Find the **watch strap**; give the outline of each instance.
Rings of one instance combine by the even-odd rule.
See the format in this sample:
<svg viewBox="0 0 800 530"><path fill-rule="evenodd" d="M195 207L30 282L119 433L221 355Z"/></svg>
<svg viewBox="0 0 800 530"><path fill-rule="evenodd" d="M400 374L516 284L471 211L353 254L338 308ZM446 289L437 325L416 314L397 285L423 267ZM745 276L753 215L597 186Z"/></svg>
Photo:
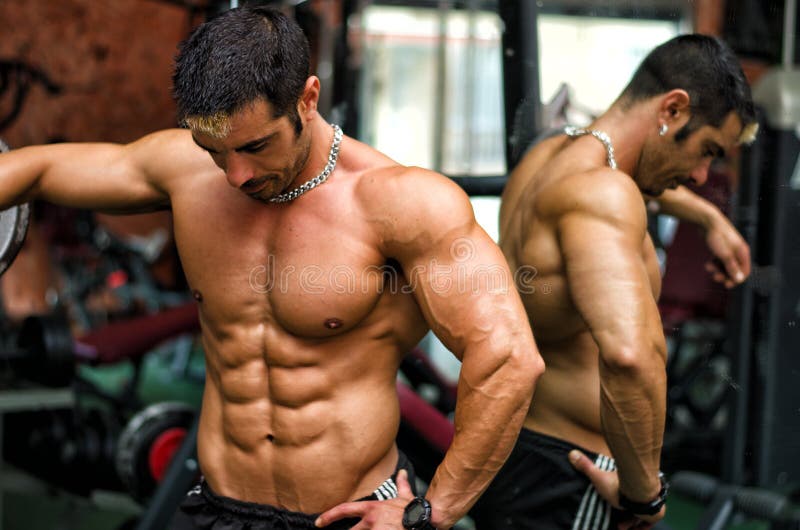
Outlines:
<svg viewBox="0 0 800 530"><path fill-rule="evenodd" d="M659 471L659 479L661 484L661 488L656 498L648 502L638 502L630 500L623 494L619 492L619 505L625 510L635 515L645 515L649 516L654 515L660 512L666 501L667 494L669 489L669 485L663 473Z"/></svg>

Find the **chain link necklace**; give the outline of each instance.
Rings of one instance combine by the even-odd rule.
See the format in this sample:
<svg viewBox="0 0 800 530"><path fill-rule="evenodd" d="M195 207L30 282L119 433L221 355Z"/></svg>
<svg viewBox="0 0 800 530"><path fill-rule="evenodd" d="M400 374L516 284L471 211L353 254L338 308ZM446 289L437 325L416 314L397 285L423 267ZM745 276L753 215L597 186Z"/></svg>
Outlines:
<svg viewBox="0 0 800 530"><path fill-rule="evenodd" d="M618 169L614 155L614 149L610 137L604 131L595 129L584 129L568 125L564 129L564 133L573 138L585 135L591 135L600 141L604 146L606 150L608 164L611 169Z"/></svg>
<svg viewBox="0 0 800 530"><path fill-rule="evenodd" d="M339 152L339 149L343 134L341 129L337 124L332 124L334 135L326 166L321 173L312 179L297 187L287 192L285 192L269 199L269 203L283 203L292 201L326 181L335 168Z"/></svg>

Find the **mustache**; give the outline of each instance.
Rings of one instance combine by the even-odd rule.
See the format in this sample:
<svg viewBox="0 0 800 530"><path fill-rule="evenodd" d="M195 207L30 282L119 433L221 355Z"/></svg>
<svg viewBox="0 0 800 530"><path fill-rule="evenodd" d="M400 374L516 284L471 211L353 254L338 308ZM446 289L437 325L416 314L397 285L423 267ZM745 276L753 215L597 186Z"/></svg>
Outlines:
<svg viewBox="0 0 800 530"><path fill-rule="evenodd" d="M267 181L272 180L280 180L280 175L273 173L257 177L253 177L241 185L241 189L246 192L248 192L260 189Z"/></svg>

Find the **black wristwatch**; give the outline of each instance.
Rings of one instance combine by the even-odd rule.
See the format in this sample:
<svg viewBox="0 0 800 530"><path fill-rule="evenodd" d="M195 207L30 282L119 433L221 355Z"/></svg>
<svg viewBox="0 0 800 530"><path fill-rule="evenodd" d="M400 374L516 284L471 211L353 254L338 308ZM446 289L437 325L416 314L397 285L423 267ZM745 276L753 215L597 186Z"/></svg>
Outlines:
<svg viewBox="0 0 800 530"><path fill-rule="evenodd" d="M649 502L644 503L631 501L620 492L619 497L619 503L622 508L635 515L644 515L648 516L658 514L666 502L667 493L669 489L669 485L663 473L659 472L659 479L661 484L661 488L656 498Z"/></svg>
<svg viewBox="0 0 800 530"><path fill-rule="evenodd" d="M402 522L403 528L407 530L435 530L430 522L432 510L429 501L423 497L414 497L405 508Z"/></svg>

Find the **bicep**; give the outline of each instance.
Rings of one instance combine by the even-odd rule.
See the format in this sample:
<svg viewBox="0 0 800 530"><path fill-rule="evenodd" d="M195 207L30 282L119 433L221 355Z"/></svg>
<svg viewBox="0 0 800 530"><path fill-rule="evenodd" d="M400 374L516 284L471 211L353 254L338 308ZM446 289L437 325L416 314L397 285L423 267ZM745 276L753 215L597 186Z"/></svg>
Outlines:
<svg viewBox="0 0 800 530"><path fill-rule="evenodd" d="M451 232L429 248L421 250L407 260L403 267L412 272L410 280L417 301L432 330L459 359L471 345L483 351L501 350L505 348L500 342L516 343L519 339L517 335L530 333L521 303L516 293L512 275L500 250L482 228L473 221Z"/></svg>

